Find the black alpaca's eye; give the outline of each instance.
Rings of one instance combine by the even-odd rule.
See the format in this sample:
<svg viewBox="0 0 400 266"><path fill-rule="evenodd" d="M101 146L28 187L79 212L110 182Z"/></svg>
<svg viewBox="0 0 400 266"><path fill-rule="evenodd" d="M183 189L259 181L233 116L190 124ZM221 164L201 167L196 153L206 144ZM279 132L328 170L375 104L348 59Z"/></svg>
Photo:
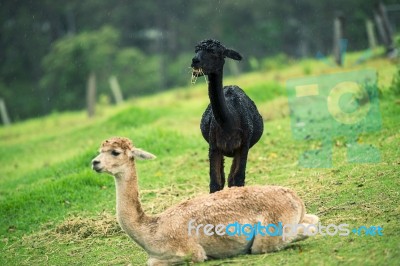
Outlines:
<svg viewBox="0 0 400 266"><path fill-rule="evenodd" d="M120 155L120 152L114 150L110 153L114 156L116 156Z"/></svg>

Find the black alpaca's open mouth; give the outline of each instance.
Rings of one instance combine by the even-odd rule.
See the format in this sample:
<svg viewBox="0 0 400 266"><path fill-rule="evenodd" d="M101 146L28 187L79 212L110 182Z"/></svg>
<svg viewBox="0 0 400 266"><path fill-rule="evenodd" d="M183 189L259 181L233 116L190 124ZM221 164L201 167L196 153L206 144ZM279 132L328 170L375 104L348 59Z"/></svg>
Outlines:
<svg viewBox="0 0 400 266"><path fill-rule="evenodd" d="M193 67L191 68L192 70L191 83L194 84L196 83L198 77L203 76L205 75L202 68L195 68Z"/></svg>
<svg viewBox="0 0 400 266"><path fill-rule="evenodd" d="M203 70L201 69L203 68L196 68L192 67L192 75L196 77L203 76L204 74Z"/></svg>

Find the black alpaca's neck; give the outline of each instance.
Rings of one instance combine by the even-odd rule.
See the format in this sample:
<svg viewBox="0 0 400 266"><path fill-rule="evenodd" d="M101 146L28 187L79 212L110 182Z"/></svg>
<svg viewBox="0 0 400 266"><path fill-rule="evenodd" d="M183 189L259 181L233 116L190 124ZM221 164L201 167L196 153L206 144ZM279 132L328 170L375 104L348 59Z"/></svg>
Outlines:
<svg viewBox="0 0 400 266"><path fill-rule="evenodd" d="M223 87L223 70L217 73L212 73L208 75L209 80L208 87L208 91L211 105L213 113L213 115L219 126L225 129L230 129L230 125L231 123L230 118L231 116L226 101L224 94Z"/></svg>

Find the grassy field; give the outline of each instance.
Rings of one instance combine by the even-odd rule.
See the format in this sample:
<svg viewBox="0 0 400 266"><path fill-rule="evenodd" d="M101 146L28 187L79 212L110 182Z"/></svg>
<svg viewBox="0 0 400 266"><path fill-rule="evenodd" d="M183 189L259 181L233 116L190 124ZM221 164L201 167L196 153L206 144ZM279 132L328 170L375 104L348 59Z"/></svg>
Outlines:
<svg viewBox="0 0 400 266"><path fill-rule="evenodd" d="M318 235L292 245L280 252L262 255L247 255L224 260L207 261L201 265L398 265L400 258L400 100L389 89L396 65L380 58L353 65L362 54L353 54L347 57L347 67L341 69L311 60L299 62L279 70L249 73L226 79L225 84L238 84L254 99L265 120L265 130L261 141L251 149L248 160L246 184L271 184L287 186L294 189L304 199L308 213L318 214L323 225L347 223L353 226L383 226L383 236L360 236L352 234L346 237ZM157 95L130 100L118 107L98 106L98 116L89 120L84 112L59 113L0 128L0 265L143 265L147 259L146 253L121 232L115 220L115 190L113 177L95 174L90 167L90 161L96 154L101 141L111 136L125 136L131 138L137 146L157 155L157 160L138 162L139 182L142 202L147 213L158 213L177 202L208 192L208 145L202 138L199 128L200 118L208 102L206 84L200 78L196 85L172 90ZM359 142L373 145L381 151L381 162L372 164L349 164L346 160L346 138L340 137L333 141L333 168L311 169L298 166L299 155L312 146L319 146L318 142L296 141L292 137L285 85L287 79L309 75L318 75L358 69L374 69L378 71L382 128L379 132L361 135ZM227 168L231 165L227 159Z"/></svg>

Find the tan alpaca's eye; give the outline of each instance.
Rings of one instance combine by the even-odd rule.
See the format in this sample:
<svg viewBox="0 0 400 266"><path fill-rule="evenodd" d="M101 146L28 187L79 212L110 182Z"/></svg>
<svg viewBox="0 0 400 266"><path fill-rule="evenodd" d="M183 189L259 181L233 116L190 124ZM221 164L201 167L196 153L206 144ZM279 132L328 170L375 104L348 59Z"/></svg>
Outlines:
<svg viewBox="0 0 400 266"><path fill-rule="evenodd" d="M111 153L114 157L115 155L115 157L120 155L120 152L115 150L114 149Z"/></svg>

